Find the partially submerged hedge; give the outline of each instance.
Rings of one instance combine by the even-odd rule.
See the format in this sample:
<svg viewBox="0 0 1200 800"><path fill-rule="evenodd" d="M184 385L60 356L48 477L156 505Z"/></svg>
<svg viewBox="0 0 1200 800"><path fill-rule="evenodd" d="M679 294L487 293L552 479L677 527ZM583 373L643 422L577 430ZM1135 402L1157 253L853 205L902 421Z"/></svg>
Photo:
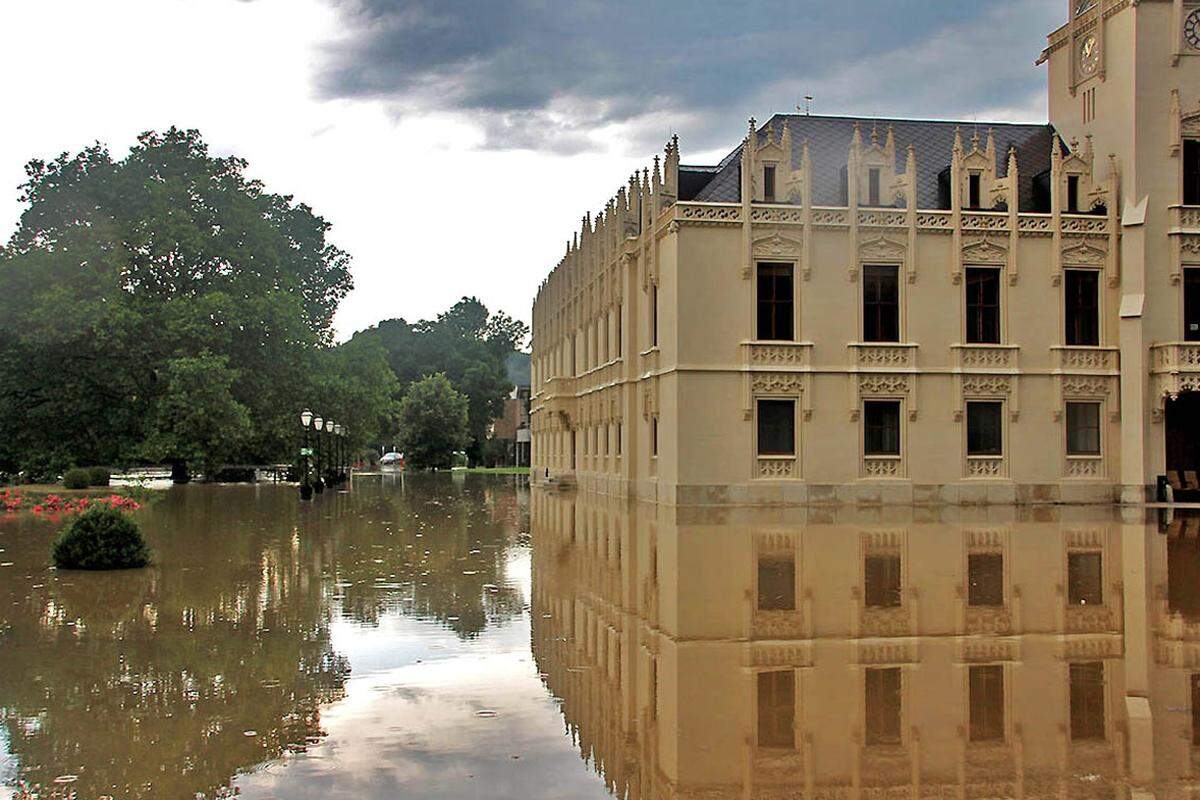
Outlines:
<svg viewBox="0 0 1200 800"><path fill-rule="evenodd" d="M150 551L136 523L120 511L96 508L84 513L63 530L53 548L53 561L59 569L103 570L146 567L150 559Z"/></svg>

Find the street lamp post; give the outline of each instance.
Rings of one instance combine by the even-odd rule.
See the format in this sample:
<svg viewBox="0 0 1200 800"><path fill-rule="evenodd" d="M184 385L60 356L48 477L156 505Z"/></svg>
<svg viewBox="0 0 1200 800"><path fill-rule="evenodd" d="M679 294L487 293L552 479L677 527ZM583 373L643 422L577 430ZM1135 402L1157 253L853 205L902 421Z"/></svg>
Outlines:
<svg viewBox="0 0 1200 800"><path fill-rule="evenodd" d="M322 440L322 434L326 423L322 417L318 416L313 419L315 434L315 471L314 488L317 493L322 493L325 487L323 476L324 454Z"/></svg>
<svg viewBox="0 0 1200 800"><path fill-rule="evenodd" d="M353 465L352 453L348 439L348 426L343 425L342 430L344 454L345 474L345 478L348 482Z"/></svg>
<svg viewBox="0 0 1200 800"><path fill-rule="evenodd" d="M344 468L344 443L341 423L336 423L334 429L335 437L335 444L337 452L336 466L337 474L337 482L340 484L344 482L345 475Z"/></svg>
<svg viewBox="0 0 1200 800"><path fill-rule="evenodd" d="M312 451L309 445L309 430L313 420L313 413L306 408L301 412L300 417L302 429L302 441L300 453L300 466L301 472L300 481L300 495L302 500L307 500L311 498L313 491L310 472L310 459Z"/></svg>
<svg viewBox="0 0 1200 800"><path fill-rule="evenodd" d="M325 475L327 484L332 487L336 484L336 439L334 434L335 428L335 422L332 420L326 420L325 426L327 438L327 449L328 457L326 463L326 471Z"/></svg>

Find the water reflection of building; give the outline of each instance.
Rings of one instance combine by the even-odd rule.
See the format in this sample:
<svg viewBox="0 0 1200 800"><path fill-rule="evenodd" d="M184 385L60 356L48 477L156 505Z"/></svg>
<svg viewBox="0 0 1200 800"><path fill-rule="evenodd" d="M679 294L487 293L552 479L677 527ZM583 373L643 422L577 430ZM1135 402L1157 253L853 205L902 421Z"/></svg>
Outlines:
<svg viewBox="0 0 1200 800"><path fill-rule="evenodd" d="M1183 795L1200 763L1192 701L1200 689L1200 523L1161 526L1097 509L955 513L954 518L894 517L764 510L690 511L539 492L533 498L535 656L582 748L617 792L632 797L1117 797L1132 787Z"/></svg>

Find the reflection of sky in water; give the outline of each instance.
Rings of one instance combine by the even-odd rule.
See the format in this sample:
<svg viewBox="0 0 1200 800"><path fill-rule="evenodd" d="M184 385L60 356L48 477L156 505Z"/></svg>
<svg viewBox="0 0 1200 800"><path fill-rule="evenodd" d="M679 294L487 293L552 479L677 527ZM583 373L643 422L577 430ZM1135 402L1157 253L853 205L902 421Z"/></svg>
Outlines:
<svg viewBox="0 0 1200 800"><path fill-rule="evenodd" d="M328 736L307 753L267 764L234 782L245 798L416 797L442 798L483 797L606 798L609 794L581 760L564 731L558 705L543 686L529 650L529 616L488 628L475 639L465 640L439 624L387 612L374 627L337 620L331 628L333 650L349 660L352 670L345 698L322 711L321 723ZM528 548L515 547L506 554L504 584L519 591L522 604L528 609L531 567Z"/></svg>

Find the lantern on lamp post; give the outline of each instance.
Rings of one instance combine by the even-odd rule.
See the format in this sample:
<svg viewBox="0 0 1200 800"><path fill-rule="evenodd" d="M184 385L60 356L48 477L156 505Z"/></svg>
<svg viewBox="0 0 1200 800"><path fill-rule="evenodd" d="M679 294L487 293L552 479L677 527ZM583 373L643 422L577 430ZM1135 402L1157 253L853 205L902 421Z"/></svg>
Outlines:
<svg viewBox="0 0 1200 800"><path fill-rule="evenodd" d="M301 431L301 445L299 455L300 483L300 495L302 500L307 500L311 498L313 491L313 486L311 480L311 461L312 451L309 438L309 431L313 421L313 413L306 408L300 413Z"/></svg>

